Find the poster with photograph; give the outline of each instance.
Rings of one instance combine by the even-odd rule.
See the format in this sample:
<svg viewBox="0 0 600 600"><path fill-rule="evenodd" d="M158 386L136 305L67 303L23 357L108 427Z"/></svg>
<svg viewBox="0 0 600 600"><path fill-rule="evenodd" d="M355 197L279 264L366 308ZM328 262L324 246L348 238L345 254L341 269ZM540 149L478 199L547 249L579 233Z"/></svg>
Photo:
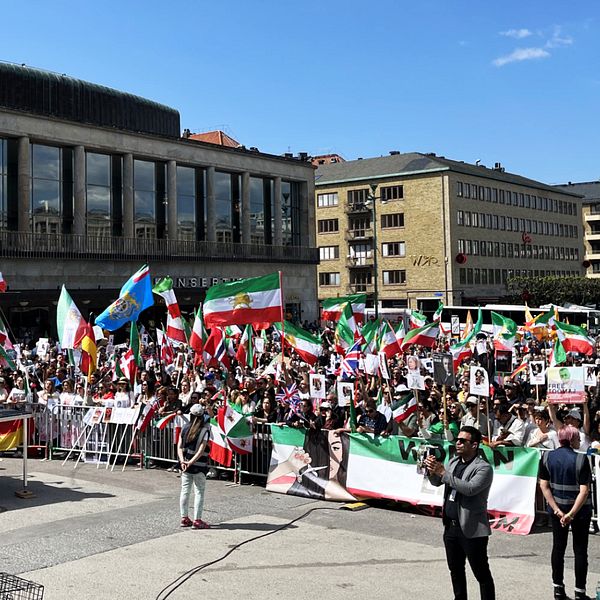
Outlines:
<svg viewBox="0 0 600 600"><path fill-rule="evenodd" d="M513 354L512 350L495 350L495 369L497 373L511 373L513 369L512 368Z"/></svg>
<svg viewBox="0 0 600 600"><path fill-rule="evenodd" d="M309 389L311 398L323 399L326 397L325 390L325 375L319 374L309 374Z"/></svg>
<svg viewBox="0 0 600 600"><path fill-rule="evenodd" d="M428 373L433 374L434 372L433 362L431 358L423 358L421 361L421 365L423 369L425 369Z"/></svg>
<svg viewBox="0 0 600 600"><path fill-rule="evenodd" d="M347 382L338 382L337 386L338 406L342 407L350 405L354 391L354 384Z"/></svg>
<svg viewBox="0 0 600 600"><path fill-rule="evenodd" d="M487 371L482 366L476 366L470 368L470 394L473 395L488 397L489 395L489 380Z"/></svg>
<svg viewBox="0 0 600 600"><path fill-rule="evenodd" d="M533 361L529 363L529 379L531 385L544 385L546 382L545 363L542 361Z"/></svg>
<svg viewBox="0 0 600 600"><path fill-rule="evenodd" d="M591 387L597 385L597 366L594 364L583 364L584 374L584 383L585 387Z"/></svg>
<svg viewBox="0 0 600 600"><path fill-rule="evenodd" d="M441 386L453 386L455 383L455 377L453 367L453 358L451 353L435 353L432 355L433 367L433 375L435 383Z"/></svg>
<svg viewBox="0 0 600 600"><path fill-rule="evenodd" d="M410 389L425 390L424 377L418 372L413 372L415 371L407 373L407 385Z"/></svg>
<svg viewBox="0 0 600 600"><path fill-rule="evenodd" d="M584 383L584 367L551 367L546 370L547 378L547 399L549 403L565 403L570 404L583 403L586 399L586 395Z"/></svg>
<svg viewBox="0 0 600 600"><path fill-rule="evenodd" d="M379 356L372 354L366 354L364 358L364 369L367 374L372 375L378 375L379 369Z"/></svg>
<svg viewBox="0 0 600 600"><path fill-rule="evenodd" d="M415 373L420 374L420 361L419 357L414 355L409 355L406 360L406 367L409 373Z"/></svg>

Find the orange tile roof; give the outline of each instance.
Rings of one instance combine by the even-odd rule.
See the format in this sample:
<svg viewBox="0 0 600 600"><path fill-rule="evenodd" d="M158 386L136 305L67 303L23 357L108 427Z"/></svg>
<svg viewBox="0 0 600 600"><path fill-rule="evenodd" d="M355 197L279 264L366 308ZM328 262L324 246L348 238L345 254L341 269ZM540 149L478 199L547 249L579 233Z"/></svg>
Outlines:
<svg viewBox="0 0 600 600"><path fill-rule="evenodd" d="M241 144L219 129L215 131L205 132L203 133L191 134L188 139L196 140L223 146L236 148L241 146Z"/></svg>

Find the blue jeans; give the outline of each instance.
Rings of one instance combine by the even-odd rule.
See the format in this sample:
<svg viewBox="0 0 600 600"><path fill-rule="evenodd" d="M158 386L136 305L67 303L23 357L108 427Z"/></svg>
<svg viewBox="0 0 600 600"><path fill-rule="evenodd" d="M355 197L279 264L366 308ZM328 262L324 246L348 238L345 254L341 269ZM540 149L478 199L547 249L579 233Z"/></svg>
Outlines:
<svg viewBox="0 0 600 600"><path fill-rule="evenodd" d="M180 510L182 518L188 516L191 492L193 486L195 491L194 510L193 520L201 519L203 509L206 479L206 475L203 473L192 474L184 471L181 476Z"/></svg>

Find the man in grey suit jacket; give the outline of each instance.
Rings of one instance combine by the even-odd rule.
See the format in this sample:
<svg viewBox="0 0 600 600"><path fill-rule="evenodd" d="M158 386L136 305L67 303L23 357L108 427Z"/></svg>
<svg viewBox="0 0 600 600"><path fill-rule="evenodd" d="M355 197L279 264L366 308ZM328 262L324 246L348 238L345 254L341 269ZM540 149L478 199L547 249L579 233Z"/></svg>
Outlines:
<svg viewBox="0 0 600 600"><path fill-rule="evenodd" d="M481 443L481 432L473 427L465 426L460 429L456 442L456 457L450 460L446 467L432 456L426 457L425 464L430 482L436 486L445 485L443 511L444 539L447 561L451 576L455 600L467 600L465 561L468 560L474 575L479 582L481 600L495 600L495 586L488 562L487 551L488 539L491 534L487 512L487 501L493 478L493 468L483 459L478 456L479 447Z"/></svg>

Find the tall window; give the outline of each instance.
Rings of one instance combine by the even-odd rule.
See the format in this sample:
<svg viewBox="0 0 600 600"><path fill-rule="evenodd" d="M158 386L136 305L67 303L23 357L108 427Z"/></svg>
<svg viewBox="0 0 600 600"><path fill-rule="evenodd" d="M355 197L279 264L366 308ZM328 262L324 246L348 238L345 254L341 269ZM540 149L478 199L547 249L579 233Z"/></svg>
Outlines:
<svg viewBox="0 0 600 600"><path fill-rule="evenodd" d="M338 192L333 192L331 193L317 194L317 207L323 207L338 206Z"/></svg>
<svg viewBox="0 0 600 600"><path fill-rule="evenodd" d="M140 238L156 238L157 233L156 224L156 182L155 163L147 161L134 160L134 196L135 218L135 237Z"/></svg>
<svg viewBox="0 0 600 600"><path fill-rule="evenodd" d="M4 139L0 139L0 229L7 229L8 214L7 205L7 141Z"/></svg>
<svg viewBox="0 0 600 600"><path fill-rule="evenodd" d="M102 154L87 153L86 158L87 233L90 237L105 237L110 236L112 231L111 222L111 156Z"/></svg>
<svg viewBox="0 0 600 600"><path fill-rule="evenodd" d="M177 238L181 240L194 241L196 238L196 172L194 168L181 166L177 166Z"/></svg>
<svg viewBox="0 0 600 600"><path fill-rule="evenodd" d="M69 221L73 217L72 153L71 149L64 149L36 144L31 145L31 209L33 228L34 233L57 233L69 231Z"/></svg>
<svg viewBox="0 0 600 600"><path fill-rule="evenodd" d="M215 172L215 209L216 231L216 238L217 242L233 242L232 206L232 180L230 174L221 172Z"/></svg>
<svg viewBox="0 0 600 600"><path fill-rule="evenodd" d="M325 246L323 247L319 247L319 253L321 261L328 260L335 260L339 258L339 246Z"/></svg>
<svg viewBox="0 0 600 600"><path fill-rule="evenodd" d="M263 178L250 177L250 226L251 230L250 239L250 243L263 245L265 242L265 225L266 221L265 206L265 187Z"/></svg>
<svg viewBox="0 0 600 600"><path fill-rule="evenodd" d="M282 237L283 245L291 245L296 246L300 245L301 233L300 204L300 191L298 182L287 182L283 181L281 185L282 195L282 199L281 203L282 209Z"/></svg>

